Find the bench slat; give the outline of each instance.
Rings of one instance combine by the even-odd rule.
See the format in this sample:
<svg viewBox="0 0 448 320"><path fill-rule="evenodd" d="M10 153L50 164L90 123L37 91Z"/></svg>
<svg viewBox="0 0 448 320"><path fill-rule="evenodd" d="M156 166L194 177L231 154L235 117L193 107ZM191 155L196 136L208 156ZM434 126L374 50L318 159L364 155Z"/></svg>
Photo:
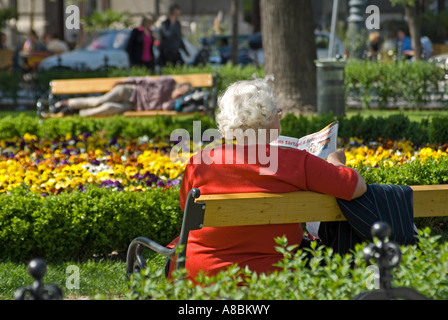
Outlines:
<svg viewBox="0 0 448 320"><path fill-rule="evenodd" d="M78 79L70 79L52 80L50 84L52 94L55 95L85 94L96 93L102 93L107 92L113 88L114 84L118 81L123 81L129 77L118 77L116 78L100 78ZM184 75L170 75L177 83L188 82L195 87L213 87L213 74L186 74ZM151 76L151 78L157 79L161 76Z"/></svg>
<svg viewBox="0 0 448 320"><path fill-rule="evenodd" d="M196 201L206 203L206 212L203 225L205 227L275 224L323 221L342 221L346 219L340 210L335 198L331 196L308 191L299 191L288 193L249 193L227 194L201 195ZM434 185L430 186L412 186L414 202L414 217L448 216L448 185Z"/></svg>

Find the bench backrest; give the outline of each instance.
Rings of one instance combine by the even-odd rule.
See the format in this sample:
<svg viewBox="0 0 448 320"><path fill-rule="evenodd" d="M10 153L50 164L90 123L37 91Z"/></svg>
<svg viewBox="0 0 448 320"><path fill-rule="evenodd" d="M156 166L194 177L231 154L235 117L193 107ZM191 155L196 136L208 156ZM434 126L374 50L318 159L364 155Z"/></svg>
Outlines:
<svg viewBox="0 0 448 320"><path fill-rule="evenodd" d="M341 221L345 219L334 197L309 191L298 191L289 193L246 193L201 195L195 202L206 204L206 210L202 227L237 226L248 225L278 224L323 221ZM448 216L448 185L430 185L428 186L410 186L413 190L414 212L414 217Z"/></svg>
<svg viewBox="0 0 448 320"><path fill-rule="evenodd" d="M136 270L142 270L146 265L142 253L143 246L167 256L173 256L181 247L176 264L176 269L185 268L185 262L189 232L206 227L236 226L297 223L320 221L341 221L345 220L335 198L331 196L308 191L301 191L286 193L244 193L200 195L199 189L192 188L189 193L186 200L186 205L178 245L174 248L168 248L144 237L135 238L129 246L126 261L126 271L128 276ZM410 186L413 190L413 197L414 217L448 216L448 185L431 185L429 186Z"/></svg>
<svg viewBox="0 0 448 320"><path fill-rule="evenodd" d="M123 81L129 77L118 77L116 78L100 78L78 79L70 79L52 80L50 83L51 93L54 95L88 94L95 93L102 93L107 92L113 88L114 84L118 81ZM194 87L208 87L212 88L214 85L214 76L210 73L206 73L202 74L194 74L174 75L170 75L177 83L188 82ZM155 79L161 76L151 76Z"/></svg>

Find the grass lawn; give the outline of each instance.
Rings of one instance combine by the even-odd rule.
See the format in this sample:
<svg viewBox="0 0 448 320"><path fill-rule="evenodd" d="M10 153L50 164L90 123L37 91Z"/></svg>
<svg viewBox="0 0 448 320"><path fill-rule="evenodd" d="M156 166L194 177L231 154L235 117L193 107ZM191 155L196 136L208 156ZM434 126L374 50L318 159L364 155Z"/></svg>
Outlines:
<svg viewBox="0 0 448 320"><path fill-rule="evenodd" d="M90 260L82 262L70 262L48 263L46 276L43 279L44 284L52 284L61 288L65 299L122 299L129 290L126 280L126 265L125 261L117 261L102 259L100 260ZM33 279L29 274L26 263L6 262L0 262L0 300L10 300L14 299L14 293L17 289L32 285ZM147 263L150 265L155 265L159 268L163 268L165 261L164 256L156 255L148 251ZM77 283L75 277L79 271L79 287L76 289Z"/></svg>
<svg viewBox="0 0 448 320"><path fill-rule="evenodd" d="M448 116L448 110L407 110L403 111L397 110L374 110L376 109L370 110L365 109L361 110L351 110L347 111L347 117L351 117L355 115L359 114L366 118L370 116L377 118L377 117L381 117L386 118L391 115L402 114L406 115L411 121L416 121L418 122L424 119L427 119L436 116Z"/></svg>

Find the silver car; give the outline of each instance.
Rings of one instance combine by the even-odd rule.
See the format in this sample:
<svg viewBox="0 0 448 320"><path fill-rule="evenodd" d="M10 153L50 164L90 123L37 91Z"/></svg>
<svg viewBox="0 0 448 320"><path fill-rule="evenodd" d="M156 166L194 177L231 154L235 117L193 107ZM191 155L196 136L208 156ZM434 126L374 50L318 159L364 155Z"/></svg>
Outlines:
<svg viewBox="0 0 448 320"><path fill-rule="evenodd" d="M113 67L126 69L130 66L128 54L125 50L130 34L130 30L106 30L96 33L91 37L78 49L58 55L54 55L43 60L39 66L39 70L62 69L85 70L98 70L107 67Z"/></svg>

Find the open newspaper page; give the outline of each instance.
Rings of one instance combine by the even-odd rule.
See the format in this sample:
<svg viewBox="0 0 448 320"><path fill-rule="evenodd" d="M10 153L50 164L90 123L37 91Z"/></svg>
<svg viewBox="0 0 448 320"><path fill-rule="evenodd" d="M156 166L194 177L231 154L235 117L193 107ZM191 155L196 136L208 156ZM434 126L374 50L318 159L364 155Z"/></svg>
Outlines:
<svg viewBox="0 0 448 320"><path fill-rule="evenodd" d="M338 125L338 121L335 121L319 131L301 138L296 138L284 136L280 135L278 139L272 142L271 141L271 145L276 145L282 147L286 147L295 148L301 150L305 150L314 155L319 157L323 159L327 158L329 154L335 151L337 147Z"/></svg>
<svg viewBox="0 0 448 320"><path fill-rule="evenodd" d="M312 134L303 137L299 139L285 136L279 136L279 138L271 143L271 145L276 145L282 147L286 147L295 148L301 150L305 150L312 154L321 158L326 159L330 153L335 152L337 147L338 127L338 121L334 121L321 130ZM319 238L318 233L320 222L307 222L306 227L309 234L315 238Z"/></svg>

